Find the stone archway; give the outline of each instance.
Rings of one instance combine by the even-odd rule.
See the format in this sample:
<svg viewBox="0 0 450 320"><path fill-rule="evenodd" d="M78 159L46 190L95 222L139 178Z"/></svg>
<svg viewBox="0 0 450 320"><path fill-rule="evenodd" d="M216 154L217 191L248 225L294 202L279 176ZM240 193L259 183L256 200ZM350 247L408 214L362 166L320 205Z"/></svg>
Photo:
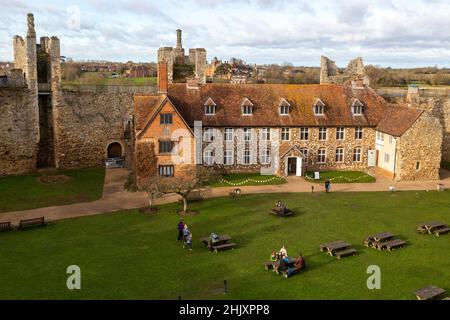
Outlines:
<svg viewBox="0 0 450 320"><path fill-rule="evenodd" d="M122 157L123 153L123 149L121 144L117 142L112 142L114 143L110 143L107 148L107 157L110 158L115 158Z"/></svg>

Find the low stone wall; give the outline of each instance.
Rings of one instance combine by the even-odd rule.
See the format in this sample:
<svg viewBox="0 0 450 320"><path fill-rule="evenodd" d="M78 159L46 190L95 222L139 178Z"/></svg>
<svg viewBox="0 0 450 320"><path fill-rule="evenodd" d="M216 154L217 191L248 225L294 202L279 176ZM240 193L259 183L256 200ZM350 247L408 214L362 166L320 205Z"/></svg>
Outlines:
<svg viewBox="0 0 450 320"><path fill-rule="evenodd" d="M34 96L27 90L23 88L0 88L0 175L9 175L26 173L35 170L36 166L38 149L39 135L39 127L37 115L30 107L34 105Z"/></svg>

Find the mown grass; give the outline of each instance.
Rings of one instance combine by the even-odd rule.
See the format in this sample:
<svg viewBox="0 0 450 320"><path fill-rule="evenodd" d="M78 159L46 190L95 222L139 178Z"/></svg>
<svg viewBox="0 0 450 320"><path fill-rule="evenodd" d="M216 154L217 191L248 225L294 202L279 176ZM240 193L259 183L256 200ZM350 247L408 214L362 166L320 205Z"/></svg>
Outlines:
<svg viewBox="0 0 450 320"><path fill-rule="evenodd" d="M103 168L89 168L91 169L69 170L60 170L42 173L38 173L29 175L2 177L0 179L0 212L23 210L49 206L69 204L79 202L83 202L96 200L102 196L105 172ZM62 175L70 178L63 182L43 183L38 178L44 175Z"/></svg>
<svg viewBox="0 0 450 320"><path fill-rule="evenodd" d="M369 175L364 172L358 171L321 171L319 180L314 180L314 172L307 172L307 177L308 177L307 181L320 183L324 183L326 179L330 179L331 183L371 183L377 181L374 177Z"/></svg>
<svg viewBox="0 0 450 320"><path fill-rule="evenodd" d="M175 204L162 206L155 214L142 214L137 210L59 221L47 227L0 234L0 264L2 268L0 275L0 299L177 299L179 295L184 299L415 299L414 291L431 284L450 290L450 260L448 256L450 236L419 235L416 231L417 225L425 221L436 220L449 223L450 192L353 193L281 194L246 195L239 198L220 198L193 203L191 208L199 215L184 217L194 236L193 251L186 251L177 240L176 225L179 219ZM289 255L294 256L301 252L306 258L307 270L287 280L263 268L263 263L268 259L272 249L279 249L282 245L286 246ZM391 252L374 250L363 246L364 237L382 231L391 231L408 243L404 249ZM209 253L198 240L212 232L228 234L238 246L234 249L217 254ZM319 245L334 240L349 241L358 251L358 255L338 260L319 251ZM81 269L81 290L70 291L66 287L68 265L78 265ZM297 214L286 219L269 216L268 212L279 198ZM378 265L381 270L381 290L369 290L366 285L369 265ZM228 284L228 293L224 296L222 289L224 279Z"/></svg>
<svg viewBox="0 0 450 320"><path fill-rule="evenodd" d="M245 186L268 185L277 185L286 183L285 179L277 176L271 175L262 175L259 173L235 173L231 174L227 174L225 175L217 181L210 183L209 186L214 187Z"/></svg>

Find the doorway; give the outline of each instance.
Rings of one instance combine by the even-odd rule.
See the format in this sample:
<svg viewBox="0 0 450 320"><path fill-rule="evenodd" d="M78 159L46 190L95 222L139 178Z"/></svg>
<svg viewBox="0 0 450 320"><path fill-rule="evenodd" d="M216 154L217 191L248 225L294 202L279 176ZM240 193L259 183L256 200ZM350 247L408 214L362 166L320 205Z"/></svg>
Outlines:
<svg viewBox="0 0 450 320"><path fill-rule="evenodd" d="M122 156L122 147L120 143L114 142L109 145L107 149L107 154L108 158L118 158Z"/></svg>
<svg viewBox="0 0 450 320"><path fill-rule="evenodd" d="M288 158L288 175L296 175L297 173L297 158Z"/></svg>

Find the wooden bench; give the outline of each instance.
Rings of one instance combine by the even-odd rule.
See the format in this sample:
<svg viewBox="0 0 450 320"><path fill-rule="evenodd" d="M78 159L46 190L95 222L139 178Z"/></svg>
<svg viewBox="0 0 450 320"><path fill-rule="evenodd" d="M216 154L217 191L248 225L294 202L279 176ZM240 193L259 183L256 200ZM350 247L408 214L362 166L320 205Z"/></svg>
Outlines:
<svg viewBox="0 0 450 320"><path fill-rule="evenodd" d="M237 245L234 243L227 243L219 245L216 246L212 246L212 250L216 253L219 253L217 252L225 250L230 249L235 249L233 248Z"/></svg>
<svg viewBox="0 0 450 320"><path fill-rule="evenodd" d="M389 251L393 250L394 249L400 248L404 246L405 246L405 241L398 239L394 239L396 240L389 241L385 243L383 243L382 247L384 247Z"/></svg>
<svg viewBox="0 0 450 320"><path fill-rule="evenodd" d="M357 251L357 250L353 248L351 248L344 250L335 252L334 254L339 260L342 257L350 256L351 255L355 255Z"/></svg>
<svg viewBox="0 0 450 320"><path fill-rule="evenodd" d="M439 299L441 296L447 292L444 289L437 287L433 285L430 285L415 292L415 294L418 300L432 300Z"/></svg>
<svg viewBox="0 0 450 320"><path fill-rule="evenodd" d="M13 229L12 224L11 226L11 222L0 222L0 231L9 231Z"/></svg>
<svg viewBox="0 0 450 320"><path fill-rule="evenodd" d="M442 234L446 234L450 232L450 228L449 227L445 227L443 228L434 230L434 231L436 235L436 236L440 236Z"/></svg>
<svg viewBox="0 0 450 320"><path fill-rule="evenodd" d="M41 218L37 218L21 220L19 224L19 230L22 230L27 227L41 226L45 226L47 224L45 221L45 217L39 217Z"/></svg>
<svg viewBox="0 0 450 320"><path fill-rule="evenodd" d="M428 230L423 226L419 226L417 229L417 231L421 234L428 234Z"/></svg>

